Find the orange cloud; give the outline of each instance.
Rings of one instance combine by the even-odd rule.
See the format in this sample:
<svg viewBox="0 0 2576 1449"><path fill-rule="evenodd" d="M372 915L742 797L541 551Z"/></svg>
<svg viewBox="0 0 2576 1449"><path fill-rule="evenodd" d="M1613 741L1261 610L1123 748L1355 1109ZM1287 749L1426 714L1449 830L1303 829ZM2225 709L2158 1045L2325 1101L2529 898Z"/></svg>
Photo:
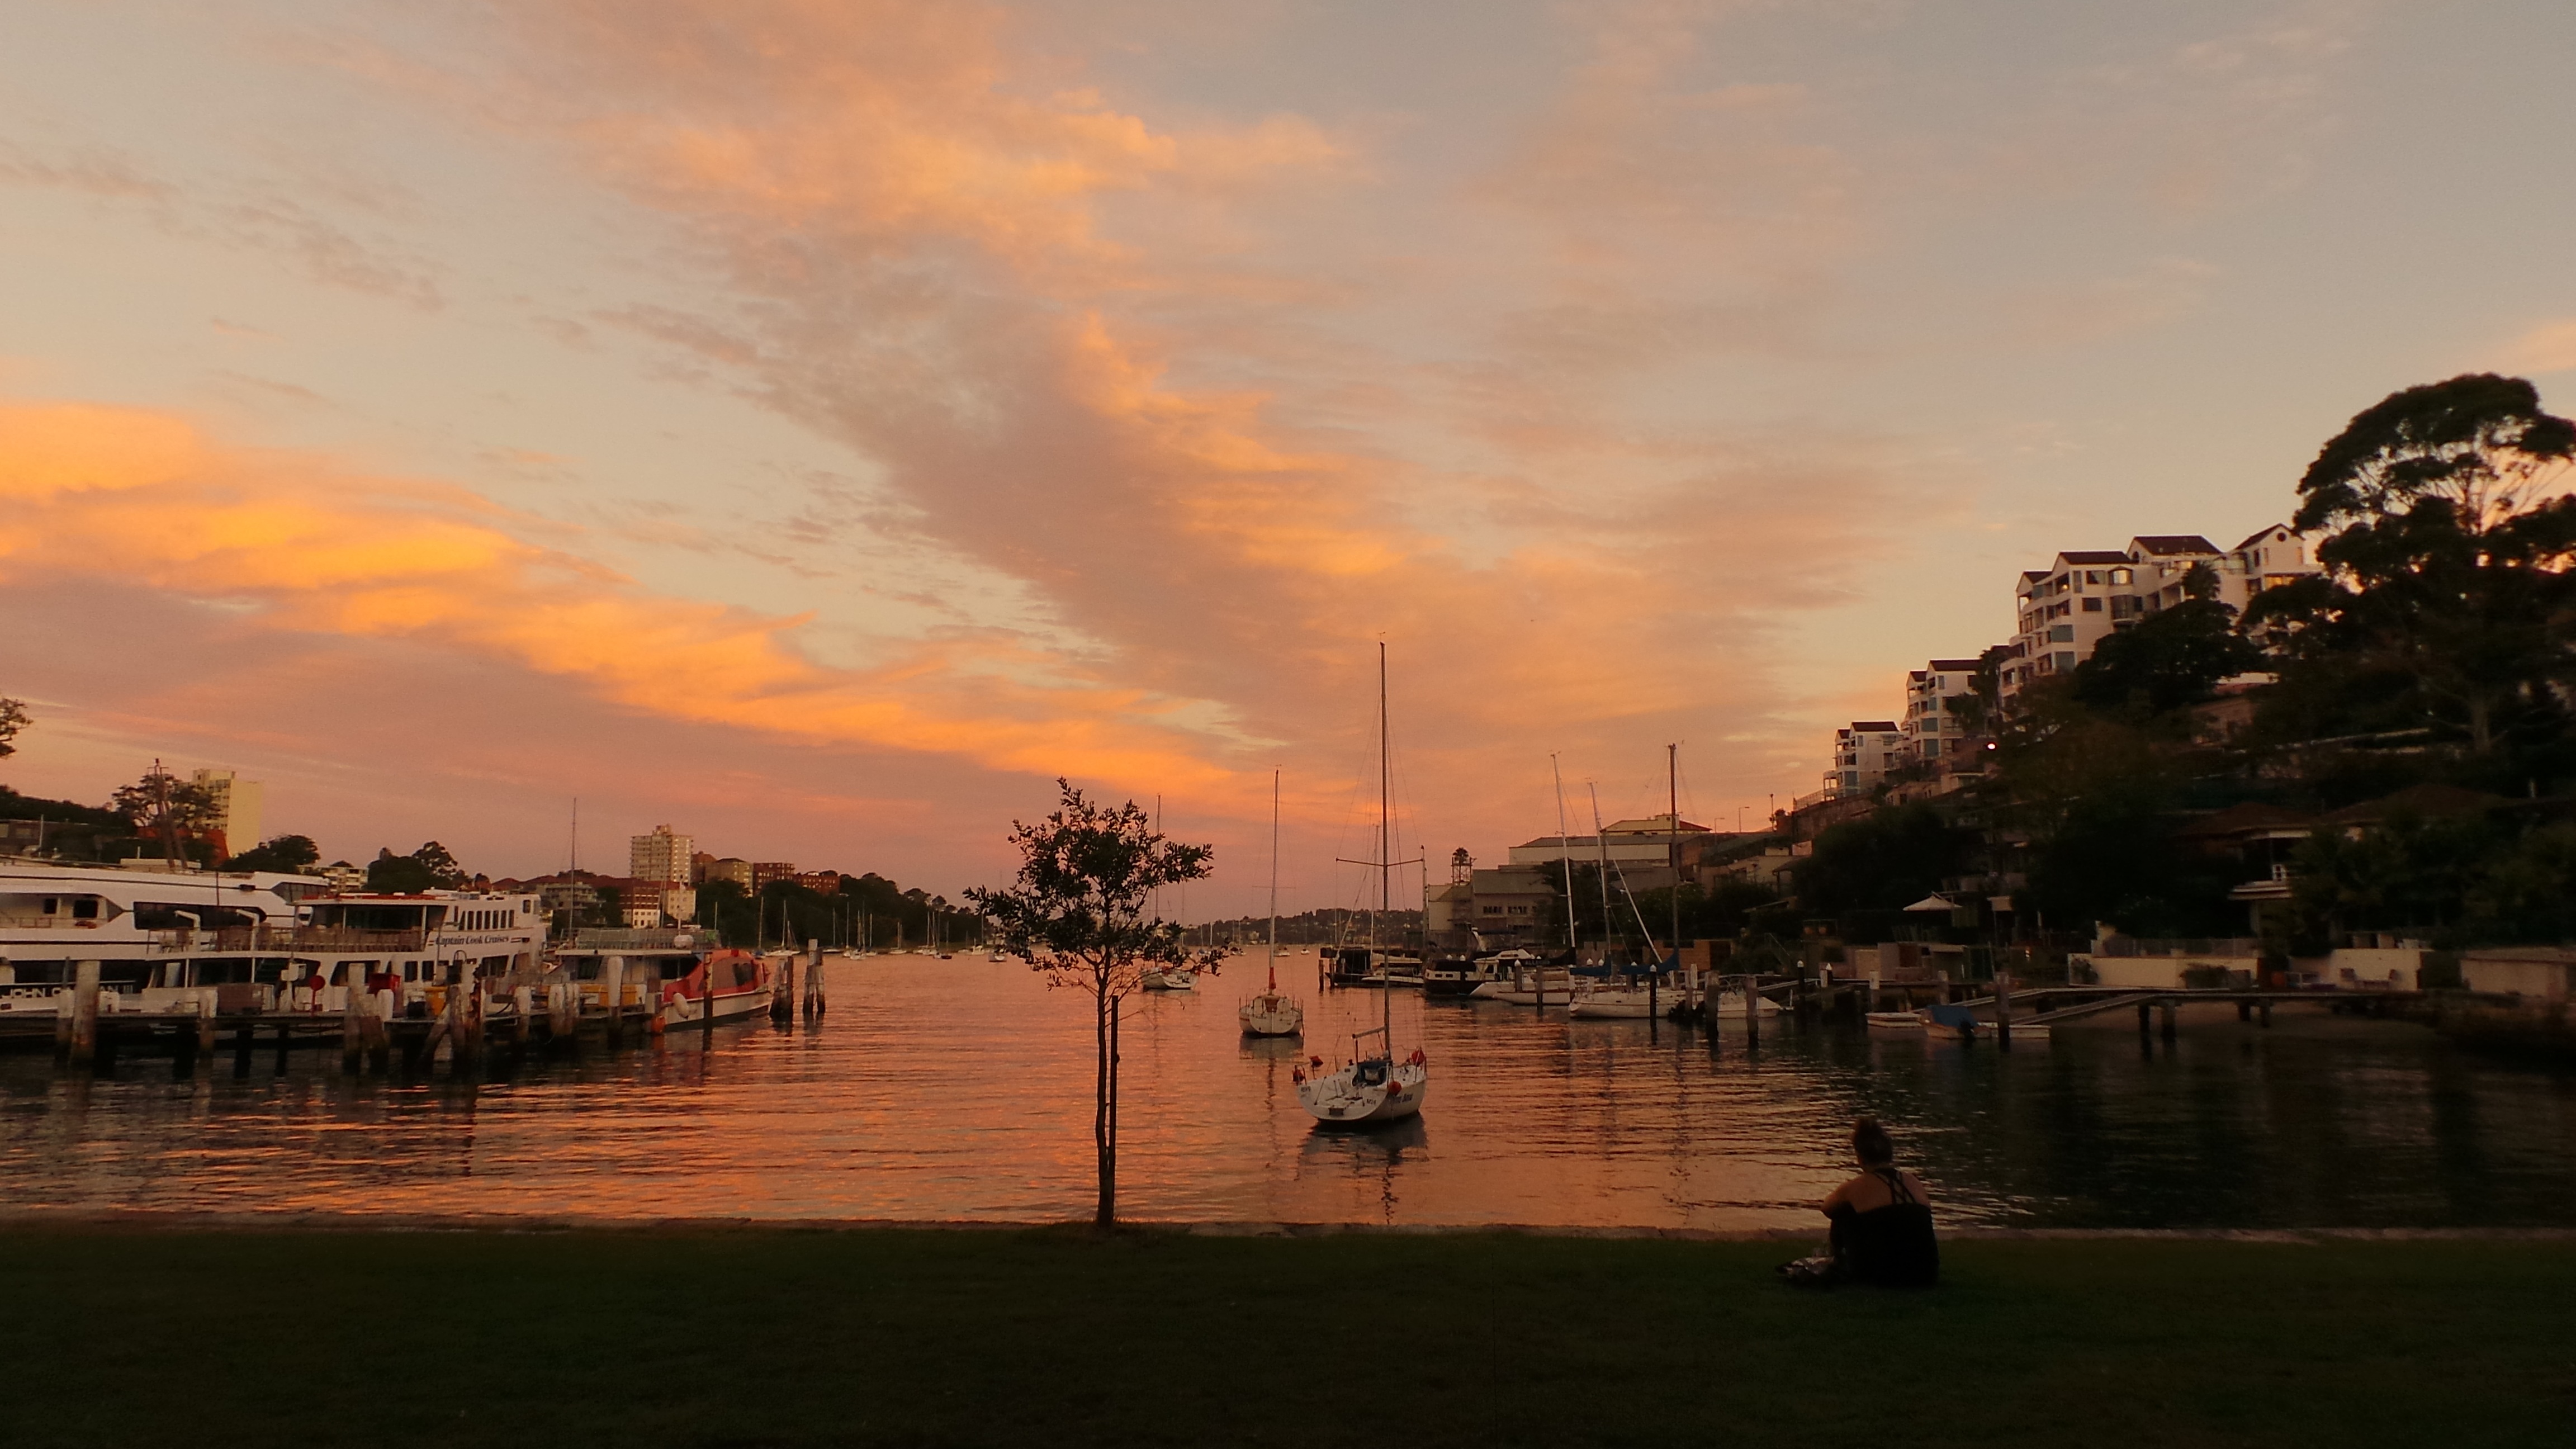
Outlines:
<svg viewBox="0 0 2576 1449"><path fill-rule="evenodd" d="M926 645L874 672L823 668L804 658L791 639L801 620L760 617L718 604L651 594L594 562L519 538L508 515L461 489L355 474L302 455L224 447L182 420L127 408L0 405L0 570L15 578L102 575L199 600L251 603L274 628L424 640L579 680L606 699L659 714L826 742L864 743L967 757L993 768L1205 787L1223 776L1166 722L1174 704L1067 675L1060 662L987 640Z"/></svg>

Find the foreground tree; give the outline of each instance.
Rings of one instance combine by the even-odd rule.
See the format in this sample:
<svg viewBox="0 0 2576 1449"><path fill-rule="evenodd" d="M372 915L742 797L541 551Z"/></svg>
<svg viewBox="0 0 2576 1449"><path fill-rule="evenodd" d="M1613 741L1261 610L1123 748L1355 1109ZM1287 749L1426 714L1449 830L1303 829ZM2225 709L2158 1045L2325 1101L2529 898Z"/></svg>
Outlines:
<svg viewBox="0 0 2576 1449"><path fill-rule="evenodd" d="M2553 735L2566 723L2561 691L2576 675L2576 503L2562 487L2576 447L2576 424L2545 412L2527 380L2480 374L2402 390L2361 413L2323 449L2300 483L2296 528L2327 535L2316 553L2327 572L2260 594L2246 615L2245 630L2270 645L2282 664L2281 703L2304 711L2307 731L2428 724L2466 743L2471 756L2488 757L2511 738Z"/></svg>
<svg viewBox="0 0 2576 1449"><path fill-rule="evenodd" d="M969 888L965 898L990 923L988 939L996 948L1024 959L1053 986L1080 988L1093 997L1096 1053L1094 1130L1097 1176L1096 1226L1114 1225L1117 1145L1117 1021L1121 1001L1138 990L1148 969L1212 973L1221 951L1192 949L1183 944L1183 927L1149 913L1158 889L1208 876L1213 847L1170 842L1153 829L1150 817L1133 802L1114 808L1091 801L1067 781L1059 778L1060 807L1036 825L1015 821L1010 841L1023 858L1014 883L1006 889Z"/></svg>

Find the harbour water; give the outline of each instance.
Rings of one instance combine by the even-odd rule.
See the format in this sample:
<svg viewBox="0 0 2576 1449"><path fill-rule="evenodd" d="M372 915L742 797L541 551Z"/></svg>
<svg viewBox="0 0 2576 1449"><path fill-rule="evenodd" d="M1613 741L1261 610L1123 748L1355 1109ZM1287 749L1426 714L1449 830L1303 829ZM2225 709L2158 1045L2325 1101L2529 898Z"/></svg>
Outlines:
<svg viewBox="0 0 2576 1449"><path fill-rule="evenodd" d="M1381 1009L1376 992L1314 990L1312 955L1284 956L1281 980L1309 1002L1306 1042L1242 1042L1234 1008L1259 985L1260 958L1239 959L1195 992L1133 999L1125 1023L1121 1215L1135 1220L1755 1228L1816 1225L1812 1203L1850 1171L1843 1144L1855 1114L1885 1119L1954 1224L2124 1227L2414 1227L2564 1225L2576 1200L2576 1074L2482 1059L2413 1028L2283 1011L2270 1031L2212 1020L2159 1044L2116 1026L2061 1030L2050 1044L1878 1042L1845 1028L1799 1030L1776 1018L1749 1052L1739 1023L1710 1035L1647 1021L1591 1022L1398 991L1392 1003L1399 1050L1425 1049L1433 1088L1421 1121L1365 1135L1317 1132L1297 1106L1290 1072L1308 1053L1336 1058ZM245 1076L227 1051L183 1074L166 1058L127 1058L101 1076L59 1074L47 1057L0 1058L0 1205L17 1208L1048 1221L1089 1215L1091 1042L1086 997L1046 988L1023 964L905 956L827 962L831 1010L820 1028L741 1025L625 1051L494 1067L481 1079L342 1077L336 1052L255 1055Z"/></svg>

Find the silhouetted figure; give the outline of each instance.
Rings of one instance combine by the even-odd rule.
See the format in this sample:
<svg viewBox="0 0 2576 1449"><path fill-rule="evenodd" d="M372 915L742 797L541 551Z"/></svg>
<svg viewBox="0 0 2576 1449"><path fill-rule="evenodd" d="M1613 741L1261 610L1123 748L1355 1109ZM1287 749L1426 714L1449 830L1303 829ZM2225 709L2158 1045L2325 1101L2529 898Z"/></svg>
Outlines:
<svg viewBox="0 0 2576 1449"><path fill-rule="evenodd" d="M1890 1287L1928 1287L1937 1283L1940 1261L1927 1188L1914 1175L1893 1166L1893 1143L1884 1128L1873 1119L1863 1118L1855 1126L1852 1145L1863 1171L1834 1190L1820 1206L1830 1225L1830 1258L1807 1258L1780 1269L1791 1282L1806 1286L1854 1282Z"/></svg>

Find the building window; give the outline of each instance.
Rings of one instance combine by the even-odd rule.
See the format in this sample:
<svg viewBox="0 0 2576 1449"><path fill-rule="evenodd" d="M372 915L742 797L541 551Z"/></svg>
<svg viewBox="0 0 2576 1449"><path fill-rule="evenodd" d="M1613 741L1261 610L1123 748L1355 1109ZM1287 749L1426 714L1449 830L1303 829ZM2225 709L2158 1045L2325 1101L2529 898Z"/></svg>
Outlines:
<svg viewBox="0 0 2576 1449"><path fill-rule="evenodd" d="M2058 673L2071 673L2075 670L2077 663L2076 655L2072 652L2060 652L2055 655Z"/></svg>
<svg viewBox="0 0 2576 1449"><path fill-rule="evenodd" d="M2086 597L2082 602L2084 612L2101 612L2103 608L2102 598L2098 597Z"/></svg>
<svg viewBox="0 0 2576 1449"><path fill-rule="evenodd" d="M2052 625L2048 631L2048 643L2070 643L2074 641L2074 633L2072 624Z"/></svg>
<svg viewBox="0 0 2576 1449"><path fill-rule="evenodd" d="M2109 571L2108 579L2111 584L2118 585L2131 584L2134 580L2134 570L2127 568L2116 568Z"/></svg>
<svg viewBox="0 0 2576 1449"><path fill-rule="evenodd" d="M2085 582L2096 585L2103 583L2103 574L2097 570L2088 570L2085 574Z"/></svg>

